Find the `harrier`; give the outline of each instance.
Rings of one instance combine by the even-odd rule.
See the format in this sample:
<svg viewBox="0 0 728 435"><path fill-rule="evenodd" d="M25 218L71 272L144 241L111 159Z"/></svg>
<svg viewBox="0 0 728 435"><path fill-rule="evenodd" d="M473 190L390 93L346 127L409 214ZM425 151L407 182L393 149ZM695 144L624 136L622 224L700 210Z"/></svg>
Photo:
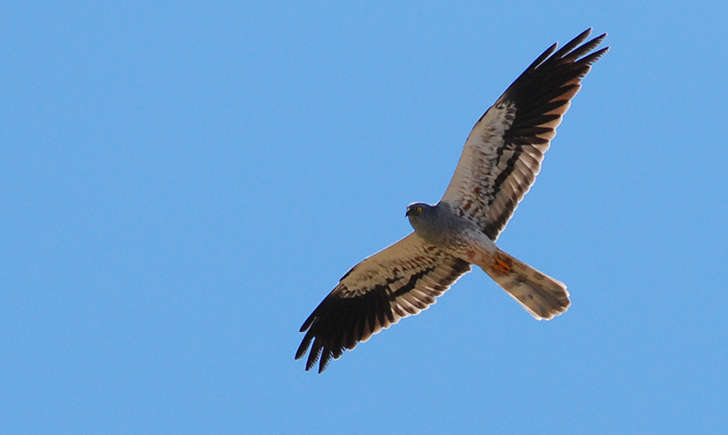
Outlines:
<svg viewBox="0 0 728 435"><path fill-rule="evenodd" d="M300 329L305 335L295 355L298 360L310 349L306 364L307 371L319 361L319 372L323 371L331 358L338 359L345 348L350 349L403 318L423 311L474 265L479 266L536 319L550 319L566 311L570 304L569 295L564 284L538 271L499 249L495 242L522 198L530 188L540 170L542 160L572 99L581 87L581 80L609 47L593 51L607 35L603 34L582 44L592 30L587 29L559 50L555 43L539 56L507 89L476 123L467 139L454 175L441 200L435 205L416 203L407 206L406 215L415 231L392 245L360 262L345 274L338 284L305 321Z"/></svg>

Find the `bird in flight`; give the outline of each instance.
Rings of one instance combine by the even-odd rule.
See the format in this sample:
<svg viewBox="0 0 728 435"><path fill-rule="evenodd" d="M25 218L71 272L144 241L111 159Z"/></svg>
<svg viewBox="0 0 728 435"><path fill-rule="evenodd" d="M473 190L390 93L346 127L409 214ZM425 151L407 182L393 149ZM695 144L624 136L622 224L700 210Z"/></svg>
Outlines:
<svg viewBox="0 0 728 435"><path fill-rule="evenodd" d="M570 304L569 295L564 284L538 271L499 249L495 243L522 198L530 188L540 170L542 160L572 99L581 87L581 82L592 66L610 47L593 51L607 35L603 34L585 42L592 28L583 32L557 51L557 43L550 46L516 79L476 123L467 139L454 176L438 204L413 203L407 207L406 214L414 231L396 243L365 259L348 271L299 328L305 334L295 354L296 359L302 358L310 347L306 365L307 371L319 361L318 373L325 369L331 358L338 359L345 349L350 349L403 318L423 311L474 265L479 266L536 319L550 319L566 311Z"/></svg>

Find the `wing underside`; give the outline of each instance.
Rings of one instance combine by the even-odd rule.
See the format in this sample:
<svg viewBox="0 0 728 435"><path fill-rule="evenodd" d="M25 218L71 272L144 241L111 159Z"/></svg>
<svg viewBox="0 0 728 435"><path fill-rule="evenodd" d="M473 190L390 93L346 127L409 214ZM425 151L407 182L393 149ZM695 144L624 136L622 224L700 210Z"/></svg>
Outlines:
<svg viewBox="0 0 728 435"><path fill-rule="evenodd" d="M305 369L310 369L319 360L319 372L324 370L330 358L339 358L345 349L352 349L360 342L366 341L374 334L408 316L417 314L428 307L463 274L470 270L470 265L428 244L413 232L400 241L364 260L351 269L328 296L324 299L303 324L300 331L306 333L296 353L296 359L300 359L311 346Z"/></svg>
<svg viewBox="0 0 728 435"><path fill-rule="evenodd" d="M545 51L514 81L497 101L484 114L475 125L467 140L455 173L442 199L460 214L476 222L492 240L496 240L520 201L530 188L540 170L542 160L571 101L581 87L581 80L589 71L592 64L607 51L608 47L592 52L607 34L603 34L581 44L589 36L590 28L556 51L556 43Z"/></svg>

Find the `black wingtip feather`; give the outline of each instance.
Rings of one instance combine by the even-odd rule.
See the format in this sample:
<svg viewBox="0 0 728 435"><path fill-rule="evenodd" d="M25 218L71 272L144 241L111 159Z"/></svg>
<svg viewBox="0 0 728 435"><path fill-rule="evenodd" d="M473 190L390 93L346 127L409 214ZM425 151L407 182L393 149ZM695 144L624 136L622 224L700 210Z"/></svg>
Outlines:
<svg viewBox="0 0 728 435"><path fill-rule="evenodd" d="M308 356L305 369L307 371L311 369L319 358L323 347L323 344L320 339L316 338L313 343L313 345Z"/></svg>
<svg viewBox="0 0 728 435"><path fill-rule="evenodd" d="M590 27L578 35L566 44L551 57L554 58L564 58L568 54L583 41L588 37L592 30L592 28ZM595 40L593 40L585 44L586 45L590 44ZM600 37L594 38L596 39Z"/></svg>
<svg viewBox="0 0 728 435"><path fill-rule="evenodd" d="M572 51L562 58L564 61L580 63L577 59L578 59L585 54L588 53L600 44L604 38L605 34L600 36L596 37L580 46Z"/></svg>
<svg viewBox="0 0 728 435"><path fill-rule="evenodd" d="M557 43L554 43L549 47L540 55L527 67L525 71L528 71L534 69L550 56L556 49L558 45Z"/></svg>
<svg viewBox="0 0 728 435"><path fill-rule="evenodd" d="M590 66L595 62L608 51L609 51L610 47L608 46L599 50L584 57L578 61L578 63L588 65Z"/></svg>
<svg viewBox="0 0 728 435"><path fill-rule="evenodd" d="M332 354L331 350L327 348L324 348L320 357L318 373L321 373L325 369L328 364L330 358L331 358Z"/></svg>
<svg viewBox="0 0 728 435"><path fill-rule="evenodd" d="M315 317L316 313L316 311L314 311L304 322L301 327L300 326L299 332L304 332L309 329Z"/></svg>
<svg viewBox="0 0 728 435"><path fill-rule="evenodd" d="M300 359L306 352L307 351L312 339L313 339L313 335L312 331L309 330L305 335L303 339L296 352L295 357L296 360Z"/></svg>

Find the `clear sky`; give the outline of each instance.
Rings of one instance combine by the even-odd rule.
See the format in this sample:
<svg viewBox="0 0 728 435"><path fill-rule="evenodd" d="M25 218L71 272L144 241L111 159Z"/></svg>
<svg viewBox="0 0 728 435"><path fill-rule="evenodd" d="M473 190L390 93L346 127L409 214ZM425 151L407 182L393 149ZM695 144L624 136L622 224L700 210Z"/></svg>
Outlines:
<svg viewBox="0 0 728 435"><path fill-rule="evenodd" d="M0 191L2 233L0 327L0 432L12 433L710 433L726 427L728 340L726 145L726 6L722 3L619 2L594 4L553 2L270 2L204 3L171 2L8 3L0 9L2 64ZM539 177L498 242L503 249L568 284L574 304L566 314L550 322L536 322L477 268L421 315L404 320L331 363L322 376L293 359L302 322L352 265L411 231L403 212L410 201L436 202L446 188L471 125L525 67L552 42L565 42L589 26L608 35L611 51L595 65L560 128Z"/></svg>

